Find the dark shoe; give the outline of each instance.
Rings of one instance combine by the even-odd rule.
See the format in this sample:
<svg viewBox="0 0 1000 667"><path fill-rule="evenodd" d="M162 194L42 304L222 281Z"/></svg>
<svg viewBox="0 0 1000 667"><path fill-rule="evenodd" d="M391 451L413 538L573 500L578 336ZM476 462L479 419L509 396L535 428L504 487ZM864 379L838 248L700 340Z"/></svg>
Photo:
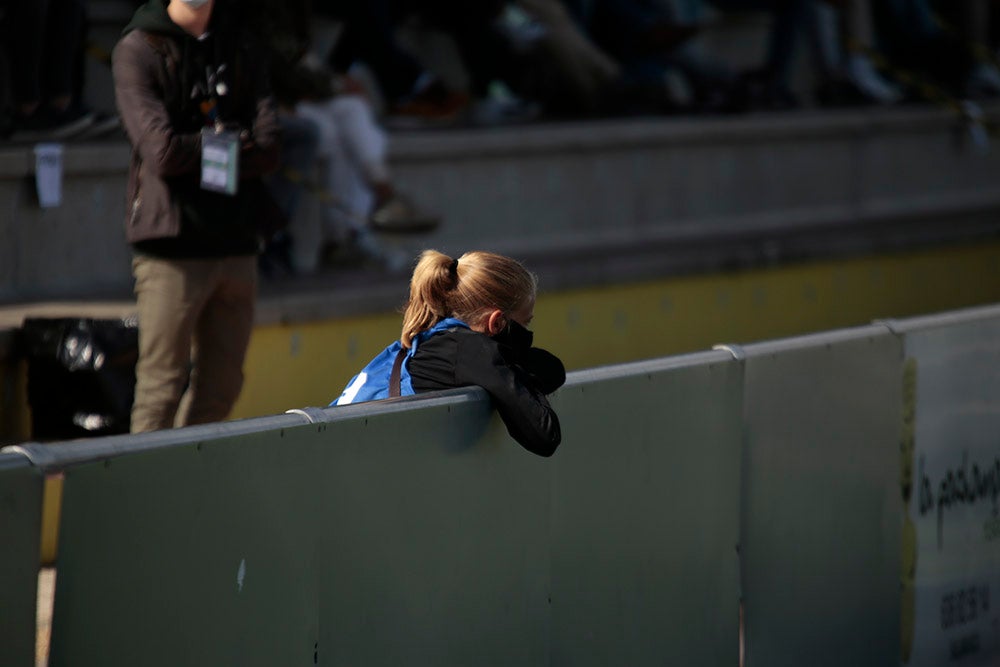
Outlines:
<svg viewBox="0 0 1000 667"><path fill-rule="evenodd" d="M871 103L886 105L896 104L902 100L903 94L897 85L878 70L870 58L860 54L855 54L849 58L845 71L845 77L864 99Z"/></svg>
<svg viewBox="0 0 1000 667"><path fill-rule="evenodd" d="M522 98L512 93L506 85L499 81L495 81L490 84L487 95L472 104L469 110L468 119L471 124L477 126L488 127L529 122L537 119L540 115L542 110L539 104Z"/></svg>
<svg viewBox="0 0 1000 667"><path fill-rule="evenodd" d="M778 111L794 109L799 107L800 103L787 86L765 70L751 70L740 74L734 98L734 109L742 111Z"/></svg>
<svg viewBox="0 0 1000 667"><path fill-rule="evenodd" d="M979 63L970 72L966 79L963 91L965 97L980 100L994 98L1000 96L1000 69L992 63Z"/></svg>
<svg viewBox="0 0 1000 667"><path fill-rule="evenodd" d="M669 53L698 34L702 26L691 24L683 24L666 21L658 21L639 34L635 46L640 52L646 54L656 54Z"/></svg>
<svg viewBox="0 0 1000 667"><path fill-rule="evenodd" d="M440 83L434 82L419 92L393 105L386 119L386 126L397 129L409 129L423 127L439 127L453 125L461 118L469 103L469 98L466 94L449 91Z"/></svg>
<svg viewBox="0 0 1000 667"><path fill-rule="evenodd" d="M871 103L859 90L848 81L843 79L829 79L824 81L816 88L815 95L816 102L821 106L829 108L861 106Z"/></svg>

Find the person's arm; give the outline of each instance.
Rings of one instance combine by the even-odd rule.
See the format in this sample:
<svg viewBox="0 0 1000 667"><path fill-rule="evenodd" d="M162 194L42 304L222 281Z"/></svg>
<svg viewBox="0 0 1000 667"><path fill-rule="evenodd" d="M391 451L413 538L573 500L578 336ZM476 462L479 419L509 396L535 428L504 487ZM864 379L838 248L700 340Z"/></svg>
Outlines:
<svg viewBox="0 0 1000 667"><path fill-rule="evenodd" d="M488 392L510 435L530 452L545 457L552 456L561 441L561 432L559 420L544 394L532 387L529 379L520 372L506 363L497 343L483 335L464 335L459 337L458 350L455 368L457 384L462 385L478 385Z"/></svg>
<svg viewBox="0 0 1000 667"><path fill-rule="evenodd" d="M240 159L240 178L258 178L276 170L280 164L280 128L275 100L272 96L268 82L267 69L261 59L256 59L251 69L252 74L253 103L255 107L255 114L248 138L242 143Z"/></svg>
<svg viewBox="0 0 1000 667"><path fill-rule="evenodd" d="M512 366L522 374L522 378L533 388L543 394L551 394L565 383L566 376L564 366L559 358L544 349L532 347L519 351L509 346L500 344L499 348L508 365Z"/></svg>
<svg viewBox="0 0 1000 667"><path fill-rule="evenodd" d="M502 331L490 337L498 346L500 352L507 364L515 368L530 385L534 389L546 395L555 391L565 383L565 369L560 359L546 350L532 346L534 334L526 328L515 321L510 321Z"/></svg>
<svg viewBox="0 0 1000 667"><path fill-rule="evenodd" d="M201 152L201 141L199 133L182 133L175 130L158 87L156 72L161 56L156 53L140 31L127 34L118 44L112 54L112 66L116 102L124 128L134 149L145 164L159 177L166 178L195 172L200 168Z"/></svg>

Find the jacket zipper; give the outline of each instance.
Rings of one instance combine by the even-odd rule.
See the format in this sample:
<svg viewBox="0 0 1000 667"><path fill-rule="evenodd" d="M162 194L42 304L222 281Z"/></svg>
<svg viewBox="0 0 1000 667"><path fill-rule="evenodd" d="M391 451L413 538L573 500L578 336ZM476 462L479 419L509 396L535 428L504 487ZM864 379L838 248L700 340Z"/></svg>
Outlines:
<svg viewBox="0 0 1000 667"><path fill-rule="evenodd" d="M141 195L136 195L132 202L131 206L130 221L130 225L134 227L137 223L138 216L139 210L141 203Z"/></svg>

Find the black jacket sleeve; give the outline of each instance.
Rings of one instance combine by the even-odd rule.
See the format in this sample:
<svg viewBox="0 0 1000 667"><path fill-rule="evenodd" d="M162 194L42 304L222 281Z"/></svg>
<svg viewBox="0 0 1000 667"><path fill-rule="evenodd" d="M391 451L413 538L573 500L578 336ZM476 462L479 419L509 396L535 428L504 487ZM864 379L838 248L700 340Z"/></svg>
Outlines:
<svg viewBox="0 0 1000 667"><path fill-rule="evenodd" d="M437 334L421 344L408 366L414 390L420 392L463 386L480 386L488 392L510 435L531 453L546 457L552 455L562 439L558 418L535 379L518 364L512 364L504 356L498 343L485 335L465 330L453 330ZM564 378L561 361L548 353L546 358L547 388L555 389Z"/></svg>
<svg viewBox="0 0 1000 667"><path fill-rule="evenodd" d="M518 351L502 344L498 347L507 364L515 369L520 377L534 389L546 395L551 394L564 384L566 378L565 369L560 359L544 349L533 347Z"/></svg>
<svg viewBox="0 0 1000 667"><path fill-rule="evenodd" d="M561 440L561 432L558 417L542 392L533 387L530 378L515 366L508 365L495 342L483 335L467 335L459 337L456 365L456 380L461 385L476 385L485 389L490 395L511 436L529 451L540 456L547 457L553 455Z"/></svg>

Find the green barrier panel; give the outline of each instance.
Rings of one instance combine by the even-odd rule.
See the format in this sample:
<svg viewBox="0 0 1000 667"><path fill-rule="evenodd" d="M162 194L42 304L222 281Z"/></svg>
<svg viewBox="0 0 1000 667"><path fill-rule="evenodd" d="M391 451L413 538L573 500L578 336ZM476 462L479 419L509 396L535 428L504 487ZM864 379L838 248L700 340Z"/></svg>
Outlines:
<svg viewBox="0 0 1000 667"><path fill-rule="evenodd" d="M481 392L474 393L484 398L467 403L415 409L332 425L338 446L324 450L322 462L327 487L321 517L323 524L323 567L320 577L321 622L320 664L380 666L417 665L547 666L549 571L549 480L552 460L533 456L511 440Z"/></svg>
<svg viewBox="0 0 1000 667"><path fill-rule="evenodd" d="M903 661L914 667L954 664L981 667L1000 665L1000 436L1000 306L893 323L889 326L903 338L907 362L903 463L904 483L900 494L908 508L903 535Z"/></svg>
<svg viewBox="0 0 1000 667"><path fill-rule="evenodd" d="M552 664L576 667L590 665L738 665L738 559L740 479L742 368L727 353L708 353L653 362L614 377L597 372L584 373L560 391L555 402L563 424L564 443L554 459L552 587Z"/></svg>
<svg viewBox="0 0 1000 667"><path fill-rule="evenodd" d="M43 477L37 469L31 466L25 457L15 454L0 454L0 535L3 543L0 549L0 664L12 667L29 667L35 664L35 641L37 588L38 580Z"/></svg>
<svg viewBox="0 0 1000 667"><path fill-rule="evenodd" d="M291 443L277 431L191 443L95 461L66 469L50 666L174 665L311 665L318 634L318 566L316 509L319 477L315 464L319 439Z"/></svg>
<svg viewBox="0 0 1000 667"><path fill-rule="evenodd" d="M481 391L457 391L435 398L320 411L330 422L187 440L149 448L147 438L108 440L106 461L99 458L100 443L72 449L83 463L66 466L51 665L304 664L368 665L574 665L597 661L651 664L682 658L686 664L732 664L736 657L740 370L725 354L712 354L580 375L555 397L566 428L563 448L551 460L532 456L511 440Z"/></svg>
<svg viewBox="0 0 1000 667"><path fill-rule="evenodd" d="M532 456L512 442L480 393L474 399L423 402L424 407L373 414L358 406L328 412L349 417L339 421L174 446L81 465L66 471L52 666L217 664L504 665L546 664L548 604L548 461Z"/></svg>
<svg viewBox="0 0 1000 667"><path fill-rule="evenodd" d="M954 659L976 667L996 662L999 466L996 446L1000 312L984 321L912 321L759 344L729 353L715 352L576 373L553 400L564 424L564 444L552 460L533 457L511 441L481 391L472 390L140 436L24 448L40 468L66 470L51 666L208 664L479 665L735 664L737 657L737 603L742 585L748 666L897 664L903 611L915 665ZM3 555L37 567L41 477L23 464L0 466L1 516L19 538ZM30 595L0 608L20 610L31 629L0 623L15 648L33 638L34 575ZM912 506L905 524L900 472L900 439ZM900 559L906 572L915 567L915 586L900 588ZM34 494L34 508L19 503Z"/></svg>
<svg viewBox="0 0 1000 667"><path fill-rule="evenodd" d="M742 561L747 631L747 661L748 667L893 665L898 663L900 531L903 507L899 497L899 440L901 429L902 352L900 342L883 327L871 327L745 347L745 439Z"/></svg>

